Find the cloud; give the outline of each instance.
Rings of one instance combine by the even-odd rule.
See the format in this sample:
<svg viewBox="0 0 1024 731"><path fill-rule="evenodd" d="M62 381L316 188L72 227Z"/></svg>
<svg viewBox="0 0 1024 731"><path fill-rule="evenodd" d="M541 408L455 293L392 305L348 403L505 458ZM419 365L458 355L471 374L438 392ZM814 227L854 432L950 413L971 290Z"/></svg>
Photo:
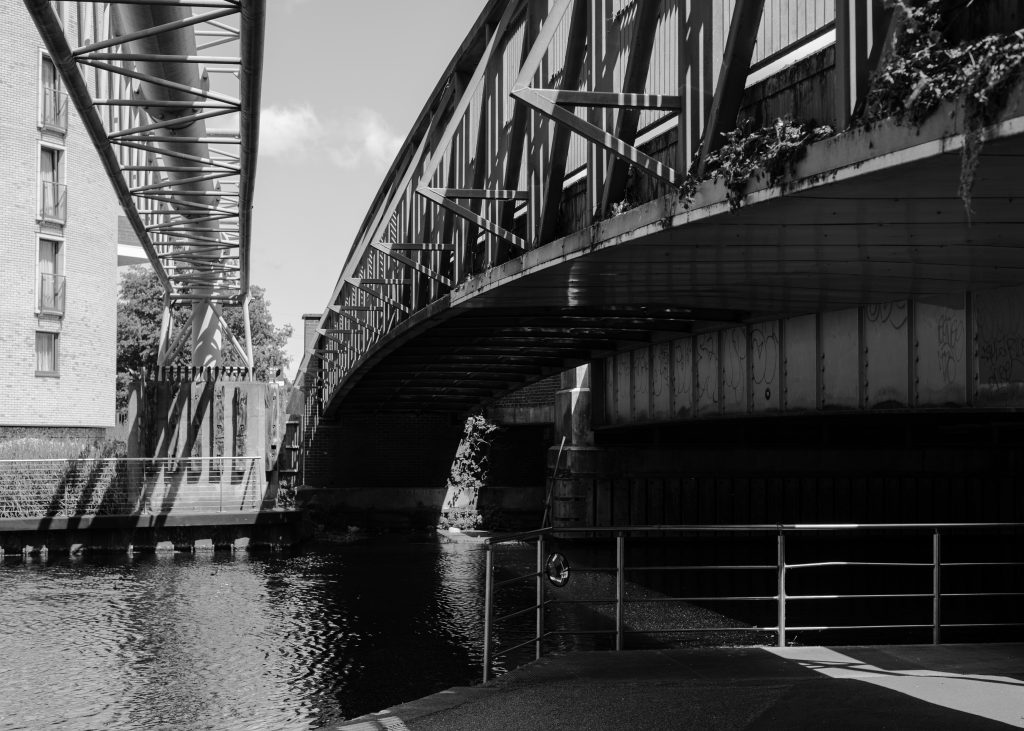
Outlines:
<svg viewBox="0 0 1024 731"><path fill-rule="evenodd" d="M270 157L285 157L301 155L320 143L325 131L312 108L307 105L291 108L272 106L262 110L260 118L260 152Z"/></svg>
<svg viewBox="0 0 1024 731"><path fill-rule="evenodd" d="M394 133L382 116L370 109L356 109L351 116L340 124L337 135L328 150L332 162L343 168L351 168L367 162L378 169L389 166L400 148L404 138Z"/></svg>
<svg viewBox="0 0 1024 731"><path fill-rule="evenodd" d="M326 159L341 169L351 169L364 165L380 169L389 166L400 148L404 138L394 132L383 117L374 110L366 108L353 108L343 119L322 121L309 104L290 107L270 106L261 111L260 150L264 155L298 162L309 158L313 152L326 153Z"/></svg>

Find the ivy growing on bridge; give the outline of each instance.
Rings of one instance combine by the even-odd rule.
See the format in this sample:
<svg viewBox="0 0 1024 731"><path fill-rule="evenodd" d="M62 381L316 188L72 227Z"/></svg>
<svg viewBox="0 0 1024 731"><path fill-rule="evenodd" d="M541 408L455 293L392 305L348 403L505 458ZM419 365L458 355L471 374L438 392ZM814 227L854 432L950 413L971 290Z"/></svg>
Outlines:
<svg viewBox="0 0 1024 731"><path fill-rule="evenodd" d="M965 114L965 140L962 149L962 166L958 192L970 216L971 210L971 192L983 142L983 128L993 123L1006 104L1011 87L1020 78L1024 62L1024 28L1008 34L992 34L975 41L952 44L948 36L947 19L943 13L941 0L894 0L894 12L901 14L901 24L893 40L892 52L874 80L868 96L863 118L866 123L891 116L900 122L918 125L934 113L942 102L960 102Z"/></svg>
<svg viewBox="0 0 1024 731"><path fill-rule="evenodd" d="M446 497L442 507L439 527L443 529L453 528L466 529L477 528L483 520L477 507L480 489L486 484L489 464L488 459L492 436L500 427L478 414L467 418L461 440L452 463L446 486Z"/></svg>
<svg viewBox="0 0 1024 731"><path fill-rule="evenodd" d="M952 43L947 35L949 20L943 13L943 0L892 0L891 6L900 18L890 51L872 81L866 102L854 124L868 125L889 117L901 124L919 125L935 113L942 102L959 102L964 110L965 136L958 193L971 215L971 193L983 143L983 129L994 122L1006 105L1010 90L1024 72L1024 28L1008 34L992 34L977 40ZM687 175L678 193L689 206L701 181L724 179L732 209L741 206L749 181L767 178L769 184L777 184L803 155L808 144L835 134L832 127L786 116L765 127L751 130L745 122L724 135L727 141L707 159L704 176ZM612 214L622 211L613 207Z"/></svg>
<svg viewBox="0 0 1024 731"><path fill-rule="evenodd" d="M718 151L709 155L706 163L707 179L715 181L723 179L727 188L730 206L735 209L741 205L746 186L751 179L767 178L770 185L777 184L803 155L808 143L833 135L834 129L828 125L818 126L808 130L807 124L787 117L778 119L772 125L749 131L745 124L734 130L725 134L726 142Z"/></svg>

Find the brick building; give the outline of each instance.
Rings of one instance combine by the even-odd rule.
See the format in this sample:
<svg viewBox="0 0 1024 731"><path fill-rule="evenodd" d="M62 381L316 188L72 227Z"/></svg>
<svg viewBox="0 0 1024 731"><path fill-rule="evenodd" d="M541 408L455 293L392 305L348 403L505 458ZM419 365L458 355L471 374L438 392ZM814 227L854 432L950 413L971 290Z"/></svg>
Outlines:
<svg viewBox="0 0 1024 731"><path fill-rule="evenodd" d="M21 0L0 0L0 26L3 30L0 63L0 254L0 437L25 435L100 436L114 423L116 316L119 208L94 147L68 97L31 18ZM55 2L73 48L93 41L108 27L106 4ZM106 74L98 72L85 78L99 92L107 82Z"/></svg>

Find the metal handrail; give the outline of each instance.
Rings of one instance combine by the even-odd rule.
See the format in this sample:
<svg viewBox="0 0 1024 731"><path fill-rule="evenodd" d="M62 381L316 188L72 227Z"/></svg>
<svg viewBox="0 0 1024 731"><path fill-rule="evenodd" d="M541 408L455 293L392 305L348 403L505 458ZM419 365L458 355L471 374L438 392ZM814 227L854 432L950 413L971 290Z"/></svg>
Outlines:
<svg viewBox="0 0 1024 731"><path fill-rule="evenodd" d="M8 463L52 463L83 462L89 461L94 462L119 462L150 463L196 461L249 460L256 460L264 457L256 455L247 455L243 456L205 457L153 457L133 458L129 457L83 458L74 457L60 458L0 459L0 465Z"/></svg>
<svg viewBox="0 0 1024 731"><path fill-rule="evenodd" d="M40 273L39 305L40 312L65 314L65 283L66 279L64 275L48 273Z"/></svg>
<svg viewBox="0 0 1024 731"><path fill-rule="evenodd" d="M942 563L942 532L1024 528L1021 522L872 523L713 525L675 525L551 528L494 536L484 539L486 554L484 616L483 682L490 678L492 658L534 643L537 660L543 655L543 643L546 638L565 635L615 635L616 650L622 650L625 634L675 634L712 631L766 631L775 633L778 646L785 647L787 631L918 629L932 628L932 644L940 644L942 628L1023 627L1024 622L942 622L941 602L943 598L972 597L1024 596L1024 592L942 592L942 569L983 566L1024 566L1024 562L1006 561L961 561ZM776 535L776 562L772 564L723 564L627 566L625 560L625 543L628 536L652 534L692 535L740 532ZM550 599L546 597L544 570L546 537L559 535L614 536L616 544L616 566L599 570L615 573L615 597L607 599ZM829 561L790 563L786 560L786 534L813 532L829 533L891 531L911 534L927 533L931 538L931 561ZM776 571L776 593L767 595L664 597L627 599L625 595L625 575L627 571L703 571L712 570ZM628 604L656 604L688 601L747 602L776 602L777 620L774 626L672 628L648 630L626 630L624 626L624 607ZM822 594L789 594L786 589L787 571L822 567L835 568L858 567L931 569L933 589L929 592ZM786 624L786 610L788 601L927 599L932 598L932 623L828 625L812 626ZM555 605L615 604L615 627L608 630L544 630L544 608ZM494 546L511 543L527 543L536 541L537 572L498 582L494 581ZM530 640L496 652L492 646L494 626L498 622L526 614L536 610L536 632ZM536 576L536 599L533 605L494 618L495 589Z"/></svg>
<svg viewBox="0 0 1024 731"><path fill-rule="evenodd" d="M66 132L68 124L68 96L66 92L59 88L47 86L42 89L42 117L41 122L44 127L61 132Z"/></svg>
<svg viewBox="0 0 1024 731"><path fill-rule="evenodd" d="M189 512L253 511L267 509L266 486L260 456L228 456L224 457L101 458L27 459L0 459L0 518L19 520L121 515L128 516Z"/></svg>
<svg viewBox="0 0 1024 731"><path fill-rule="evenodd" d="M40 217L46 220L62 223L66 222L66 184L48 181L41 181L40 198Z"/></svg>

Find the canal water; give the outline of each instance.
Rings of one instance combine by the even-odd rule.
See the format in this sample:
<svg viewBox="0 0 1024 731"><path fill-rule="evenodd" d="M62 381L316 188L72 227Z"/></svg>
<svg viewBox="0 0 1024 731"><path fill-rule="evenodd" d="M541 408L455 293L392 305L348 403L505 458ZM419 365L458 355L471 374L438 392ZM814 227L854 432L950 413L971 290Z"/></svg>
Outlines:
<svg viewBox="0 0 1024 731"><path fill-rule="evenodd" d="M479 681L482 649L484 550L479 544L442 542L432 535L416 537L380 537L292 553L248 554L244 552L35 558L7 557L0 566L0 729L308 729L377 710L450 687ZM533 557L528 547L510 557L528 569Z"/></svg>

